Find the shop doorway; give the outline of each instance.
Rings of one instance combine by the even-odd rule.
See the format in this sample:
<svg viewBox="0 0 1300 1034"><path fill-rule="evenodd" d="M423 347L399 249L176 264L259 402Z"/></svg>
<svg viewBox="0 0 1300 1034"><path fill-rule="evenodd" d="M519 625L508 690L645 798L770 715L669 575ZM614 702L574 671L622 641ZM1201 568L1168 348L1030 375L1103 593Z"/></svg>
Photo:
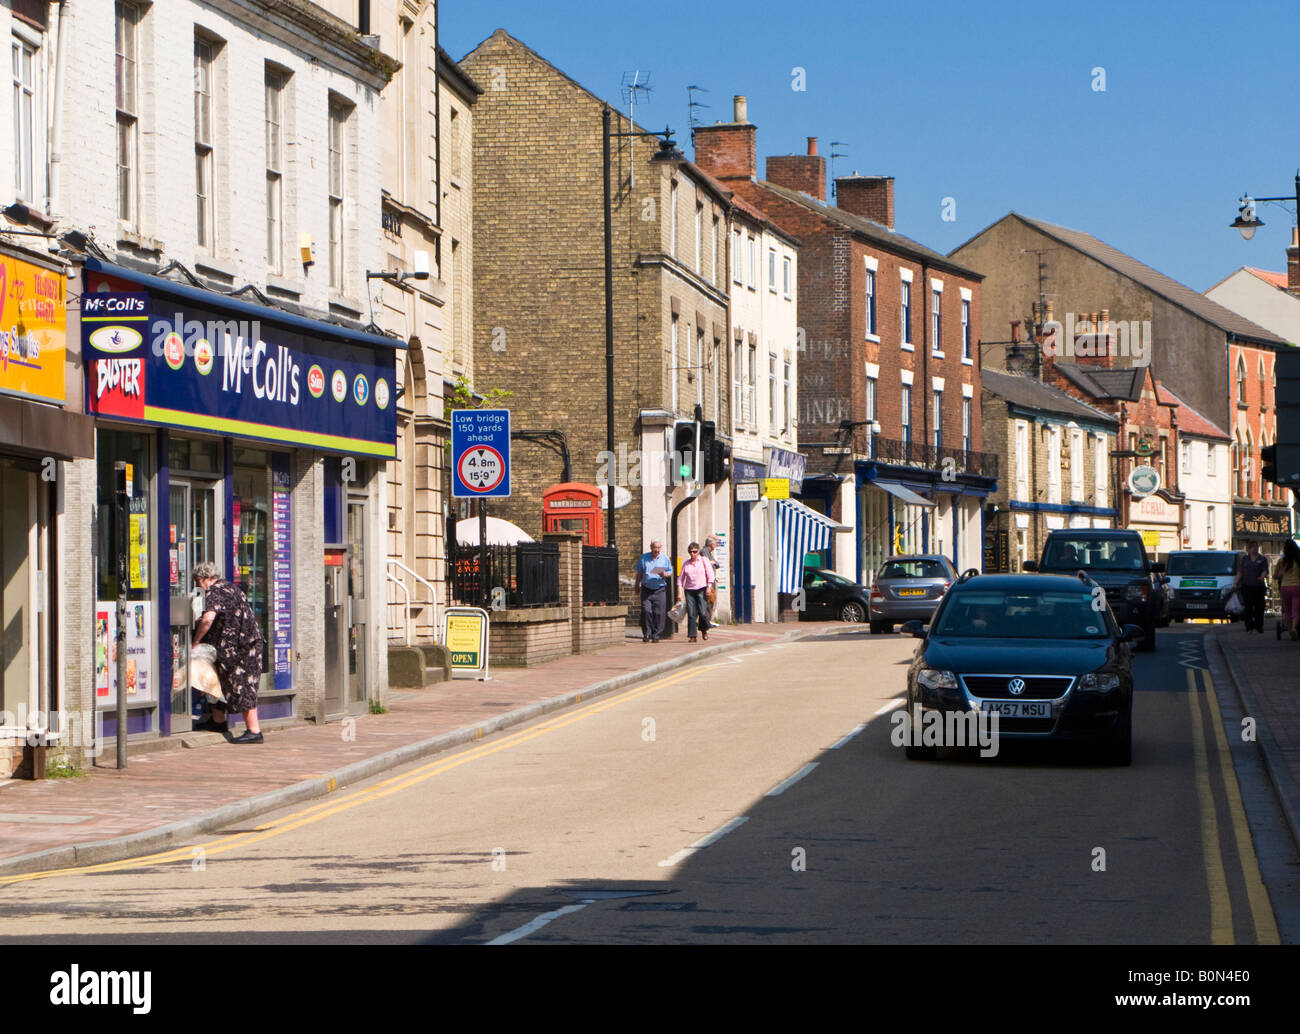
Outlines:
<svg viewBox="0 0 1300 1034"><path fill-rule="evenodd" d="M325 703L327 718L360 713L367 707L367 644L369 603L366 591L368 560L365 538L366 521L369 505L364 497L348 497L344 514L346 539L343 546L325 549Z"/></svg>
<svg viewBox="0 0 1300 1034"><path fill-rule="evenodd" d="M220 483L183 480L172 478L169 487L170 515L169 529L170 571L169 597L172 662L172 682L170 698L170 730L172 734L188 731L192 728L192 709L189 670L191 632L195 619L196 600L201 607L203 593L193 582L193 570L199 563L212 562L221 567L219 545L222 541Z"/></svg>

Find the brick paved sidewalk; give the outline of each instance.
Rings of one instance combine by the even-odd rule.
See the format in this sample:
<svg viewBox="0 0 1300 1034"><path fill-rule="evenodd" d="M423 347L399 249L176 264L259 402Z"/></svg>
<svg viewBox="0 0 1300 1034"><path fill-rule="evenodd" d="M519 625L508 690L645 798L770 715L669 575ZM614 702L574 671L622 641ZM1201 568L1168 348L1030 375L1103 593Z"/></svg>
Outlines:
<svg viewBox="0 0 1300 1034"><path fill-rule="evenodd" d="M750 641L772 641L793 632L799 636L853 628L834 621L776 625L722 626L711 631L709 643L689 644L684 635L658 644L643 644L638 636L596 653L569 657L528 669L496 669L489 681L457 680L414 690L389 690L387 714L357 716L353 740L344 740L342 722L268 729L263 745L231 745L216 733L187 734L184 738L193 749L174 749L130 756L126 771L115 770L112 743L85 777L38 781L0 780L0 863L39 851L98 842L151 830L330 773L344 766L444 734L477 727L517 709L568 694L711 647Z"/></svg>
<svg viewBox="0 0 1300 1034"><path fill-rule="evenodd" d="M1300 642L1291 642L1284 632L1280 641L1276 638L1274 617L1266 619L1265 634L1247 633L1240 622L1216 626L1211 634L1217 638L1235 679L1241 683L1248 714L1257 717L1260 741L1271 776L1281 796L1295 835L1300 838L1300 743Z"/></svg>

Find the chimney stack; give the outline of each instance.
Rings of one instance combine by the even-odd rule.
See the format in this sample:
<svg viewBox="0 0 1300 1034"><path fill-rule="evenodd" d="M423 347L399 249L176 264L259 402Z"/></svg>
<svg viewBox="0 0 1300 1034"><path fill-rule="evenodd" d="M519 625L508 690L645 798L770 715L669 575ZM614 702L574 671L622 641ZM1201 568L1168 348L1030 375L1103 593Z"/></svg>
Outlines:
<svg viewBox="0 0 1300 1034"><path fill-rule="evenodd" d="M854 176L837 178L835 182L837 204L839 208L882 225L890 230L894 230L894 178L886 176L860 176L855 172Z"/></svg>
<svg viewBox="0 0 1300 1034"><path fill-rule="evenodd" d="M1296 297L1300 297L1300 229L1292 228L1291 246L1287 250L1287 291Z"/></svg>
<svg viewBox="0 0 1300 1034"><path fill-rule="evenodd" d="M718 180L739 179L750 180L756 177L756 127L747 121L747 101L745 95L736 95L733 100L734 122L720 123L710 126L699 126L693 132L695 164L705 172Z"/></svg>
<svg viewBox="0 0 1300 1034"><path fill-rule="evenodd" d="M824 203L826 199L826 159L818 154L818 141L816 137L807 137L807 155L769 156L766 160L766 179L770 182L788 189L803 192Z"/></svg>

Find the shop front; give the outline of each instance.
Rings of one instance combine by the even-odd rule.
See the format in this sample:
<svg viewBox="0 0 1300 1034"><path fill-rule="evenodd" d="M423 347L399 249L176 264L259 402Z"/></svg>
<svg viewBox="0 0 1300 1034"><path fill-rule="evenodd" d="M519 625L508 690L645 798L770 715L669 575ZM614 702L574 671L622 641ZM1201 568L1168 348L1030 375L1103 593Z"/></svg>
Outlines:
<svg viewBox="0 0 1300 1034"><path fill-rule="evenodd" d="M383 609L384 461L395 456L394 371L399 341L247 303L91 259L83 275L81 326L88 410L95 416L96 504L94 523L94 697L108 738L116 735L115 712L118 689L126 692L130 736L171 736L189 730L202 702L189 688L191 628L204 603L192 576L197 565L211 561L248 599L265 640L259 698L259 719L325 719L358 713L382 694L387 674ZM119 593L127 603L125 687L117 686L116 622ZM124 512L116 498L116 480L124 467L128 495ZM124 584L118 577L125 549Z"/></svg>
<svg viewBox="0 0 1300 1034"><path fill-rule="evenodd" d="M1162 489L1157 493L1134 499L1130 502L1128 528L1139 532L1142 536L1145 549L1151 558L1165 559L1168 553L1182 548L1183 507L1180 499L1168 497Z"/></svg>
<svg viewBox="0 0 1300 1034"><path fill-rule="evenodd" d="M1279 556L1285 541L1295 536L1292 510L1283 507L1247 506L1233 506L1232 511L1233 516L1232 535L1232 548L1242 552L1250 540L1258 541L1261 552L1269 556Z"/></svg>

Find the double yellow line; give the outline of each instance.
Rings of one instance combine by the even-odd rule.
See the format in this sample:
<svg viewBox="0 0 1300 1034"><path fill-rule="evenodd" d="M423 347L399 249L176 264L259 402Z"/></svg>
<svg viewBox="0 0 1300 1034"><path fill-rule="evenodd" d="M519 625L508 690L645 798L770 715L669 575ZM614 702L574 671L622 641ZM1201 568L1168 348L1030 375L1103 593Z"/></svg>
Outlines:
<svg viewBox="0 0 1300 1034"><path fill-rule="evenodd" d="M1217 811L1210 779L1209 741L1201 711L1201 699L1208 703L1221 778L1257 944L1280 945L1280 937L1266 889L1263 883L1229 749L1215 690L1209 672L1202 668L1186 670L1192 727L1196 785L1199 799L1203 851L1211 909L1211 940L1215 945L1235 943L1231 900L1224 866Z"/></svg>
<svg viewBox="0 0 1300 1034"><path fill-rule="evenodd" d="M0 886L52 877L106 873L182 861L229 852L320 821L344 811L382 799L461 766L523 744L601 713L617 705L635 700L696 677L716 666L691 668L655 681L635 690L619 693L606 700L506 736L499 740L433 761L411 771L341 797L332 796L321 802L248 831L205 843L190 845L144 856L87 866L57 869L0 877Z"/></svg>

